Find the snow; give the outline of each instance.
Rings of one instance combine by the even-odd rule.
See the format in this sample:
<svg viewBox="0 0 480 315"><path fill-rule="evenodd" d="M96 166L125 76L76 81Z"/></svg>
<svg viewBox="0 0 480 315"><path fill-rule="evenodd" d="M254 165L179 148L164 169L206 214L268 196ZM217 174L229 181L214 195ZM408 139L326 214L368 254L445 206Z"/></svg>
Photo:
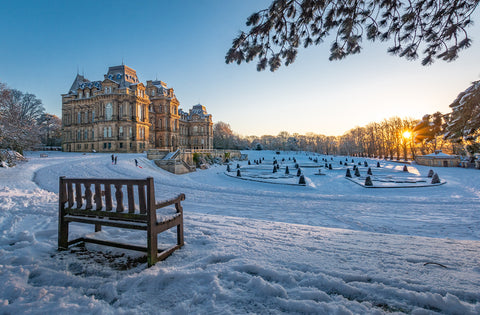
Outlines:
<svg viewBox="0 0 480 315"><path fill-rule="evenodd" d="M301 168L310 182L306 186L282 185L240 180L226 175L224 164L184 175L174 175L158 168L142 154L118 154L118 165L112 165L110 154L91 154L48 152L48 158L39 158L40 152L28 152L29 162L0 170L0 297L0 314L26 313L119 314L159 313L163 314L314 313L363 314L403 313L422 314L480 314L480 171L460 168L433 168L447 183L436 187L384 189L366 189L345 179L345 170L321 170L326 176L313 176L316 168ZM70 177L136 178L154 176L157 200L167 199L181 192L187 195L183 203L185 218L185 246L164 261L148 269L139 253L89 244L66 251L57 252L58 178L61 174ZM130 240L145 245L145 232L104 227L100 237ZM311 163L305 153L246 151L250 160L295 157L300 165ZM93 226L72 224L71 234L93 233ZM431 167L409 166L410 175L425 176ZM382 170L400 171L404 165L382 161ZM174 230L162 233L160 239L174 237ZM376 160L366 159L370 165L376 165ZM138 160L141 168L135 167L134 159ZM241 161L241 167L247 167L247 161ZM353 158L362 164L365 159ZM340 161L346 157L333 157Z"/></svg>

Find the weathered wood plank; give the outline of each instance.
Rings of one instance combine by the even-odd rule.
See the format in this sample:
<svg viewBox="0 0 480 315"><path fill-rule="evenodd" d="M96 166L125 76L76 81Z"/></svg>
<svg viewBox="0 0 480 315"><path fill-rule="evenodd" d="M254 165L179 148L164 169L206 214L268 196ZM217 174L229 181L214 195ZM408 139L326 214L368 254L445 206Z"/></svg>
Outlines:
<svg viewBox="0 0 480 315"><path fill-rule="evenodd" d="M112 201L111 188L110 184L105 184L105 201L106 211L111 211L113 208Z"/></svg>
<svg viewBox="0 0 480 315"><path fill-rule="evenodd" d="M96 206L96 210L101 210L103 206L102 203L102 190L101 185L100 183L96 183L94 184L95 190L95 195L94 197Z"/></svg>
<svg viewBox="0 0 480 315"><path fill-rule="evenodd" d="M92 209L93 208L92 203L92 195L91 186L90 184L86 184L85 187L85 191L86 207L84 207L88 210Z"/></svg>
<svg viewBox="0 0 480 315"><path fill-rule="evenodd" d="M129 213L134 213L135 211L134 191L132 184L128 184L127 187L128 203L128 207Z"/></svg>
<svg viewBox="0 0 480 315"><path fill-rule="evenodd" d="M138 185L138 192L140 213L145 215L146 211L146 206L145 189L145 185Z"/></svg>
<svg viewBox="0 0 480 315"><path fill-rule="evenodd" d="M68 206L69 208L73 207L74 203L74 199L73 190L72 182L68 182L67 184L68 200Z"/></svg>
<svg viewBox="0 0 480 315"><path fill-rule="evenodd" d="M82 186L80 182L76 182L78 183L75 183L76 201L76 206L77 208L81 208L83 204L82 191Z"/></svg>
<svg viewBox="0 0 480 315"><path fill-rule="evenodd" d="M119 184L115 184L115 190L116 188L115 195L117 204L116 211L117 212L123 212L124 210L123 199L123 195L122 186L124 185Z"/></svg>

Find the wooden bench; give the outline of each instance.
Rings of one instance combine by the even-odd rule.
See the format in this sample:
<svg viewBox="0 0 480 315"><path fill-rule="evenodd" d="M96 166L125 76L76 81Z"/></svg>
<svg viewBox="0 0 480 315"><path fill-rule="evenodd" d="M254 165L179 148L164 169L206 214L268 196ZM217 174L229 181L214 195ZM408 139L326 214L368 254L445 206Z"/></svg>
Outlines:
<svg viewBox="0 0 480 315"><path fill-rule="evenodd" d="M154 181L152 177L144 179L100 179L78 178L66 178L63 176L59 178L59 211L58 250L65 250L71 245L80 242L87 242L133 250L147 252L148 267L154 265L157 261L165 259L174 251L184 245L183 230L183 210L180 202L185 199L185 195L181 194L174 198L156 203L155 198ZM95 225L95 232L101 231L101 226L109 226L128 229L143 230L147 231L147 247L97 239L84 236L70 241L68 239L70 222L86 223ZM162 232L176 226L177 238L177 244L163 250L158 249L157 235ZM172 214L157 217L157 209L175 205Z"/></svg>

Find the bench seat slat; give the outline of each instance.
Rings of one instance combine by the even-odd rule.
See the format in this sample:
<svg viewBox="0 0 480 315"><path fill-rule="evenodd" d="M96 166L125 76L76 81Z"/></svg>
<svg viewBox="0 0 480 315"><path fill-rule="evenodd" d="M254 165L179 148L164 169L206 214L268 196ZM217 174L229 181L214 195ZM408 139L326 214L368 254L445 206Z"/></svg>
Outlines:
<svg viewBox="0 0 480 315"><path fill-rule="evenodd" d="M69 222L87 223L94 224L99 224L107 226L126 228L130 229L143 230L147 230L147 225L143 222L128 221L116 220L111 220L107 218L91 217L82 217L78 216L66 215L65 220Z"/></svg>
<svg viewBox="0 0 480 315"><path fill-rule="evenodd" d="M147 222L147 217L145 214L131 213L123 213L111 212L92 210L79 210L74 208L68 209L69 208L65 209L65 214L77 215L78 216L90 216L107 217L119 219L139 221L143 222Z"/></svg>

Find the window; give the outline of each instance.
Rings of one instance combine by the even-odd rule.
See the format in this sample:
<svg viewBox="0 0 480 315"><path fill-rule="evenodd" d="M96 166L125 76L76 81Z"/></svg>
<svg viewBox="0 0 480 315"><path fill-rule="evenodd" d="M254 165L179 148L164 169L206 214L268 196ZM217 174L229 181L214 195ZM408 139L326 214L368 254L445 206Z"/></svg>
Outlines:
<svg viewBox="0 0 480 315"><path fill-rule="evenodd" d="M129 137L132 137L132 127L129 127Z"/></svg>
<svg viewBox="0 0 480 315"><path fill-rule="evenodd" d="M94 140L94 131L92 128L91 135L91 139Z"/></svg>
<svg viewBox="0 0 480 315"><path fill-rule="evenodd" d="M119 148L123 148L123 143L121 141L119 144Z"/></svg>
<svg viewBox="0 0 480 315"><path fill-rule="evenodd" d="M83 91L80 91L78 97L80 99L83 97L82 92Z"/></svg>
<svg viewBox="0 0 480 315"><path fill-rule="evenodd" d="M108 137L112 137L112 128L110 127L108 127Z"/></svg>
<svg viewBox="0 0 480 315"><path fill-rule="evenodd" d="M140 105L138 105L138 110L137 108L138 113L136 114L138 114L138 118L141 120L143 120L142 106Z"/></svg>
<svg viewBox="0 0 480 315"><path fill-rule="evenodd" d="M113 109L112 104L113 103L107 103L105 107L105 112L106 120L112 120Z"/></svg>
<svg viewBox="0 0 480 315"><path fill-rule="evenodd" d="M95 112L93 109L92 114L92 123L96 122L95 121Z"/></svg>
<svg viewBox="0 0 480 315"><path fill-rule="evenodd" d="M86 129L84 132L84 140L88 140L88 132Z"/></svg>
<svg viewBox="0 0 480 315"><path fill-rule="evenodd" d="M80 129L77 133L77 140L81 140L81 132Z"/></svg>
<svg viewBox="0 0 480 315"><path fill-rule="evenodd" d="M81 122L81 112L78 112L77 117L77 123L80 124Z"/></svg>
<svg viewBox="0 0 480 315"><path fill-rule="evenodd" d="M108 149L111 149L111 143L108 143Z"/></svg>
<svg viewBox="0 0 480 315"><path fill-rule="evenodd" d="M104 127L104 138L108 137L107 136L107 129L108 128Z"/></svg>
<svg viewBox="0 0 480 315"><path fill-rule="evenodd" d="M123 136L123 126L120 126L119 129L118 134L119 132L119 136Z"/></svg>
<svg viewBox="0 0 480 315"><path fill-rule="evenodd" d="M123 114L123 107L121 104L119 107L119 116L121 117Z"/></svg>
<svg viewBox="0 0 480 315"><path fill-rule="evenodd" d="M90 97L90 92L86 92L85 95L86 93L85 97L88 98Z"/></svg>
<svg viewBox="0 0 480 315"><path fill-rule="evenodd" d="M107 147L107 143L103 143L103 148L106 149Z"/></svg>
<svg viewBox="0 0 480 315"><path fill-rule="evenodd" d="M151 96L155 96L155 90L152 90L151 92Z"/></svg>

